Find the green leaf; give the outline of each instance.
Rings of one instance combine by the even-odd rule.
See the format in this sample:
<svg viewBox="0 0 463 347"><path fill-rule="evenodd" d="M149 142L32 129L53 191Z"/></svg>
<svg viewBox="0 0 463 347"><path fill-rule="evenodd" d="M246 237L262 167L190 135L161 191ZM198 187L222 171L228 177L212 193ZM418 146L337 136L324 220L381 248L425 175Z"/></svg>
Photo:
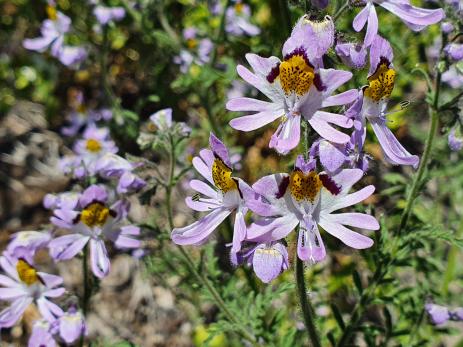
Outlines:
<svg viewBox="0 0 463 347"><path fill-rule="evenodd" d="M340 328L344 331L345 329L345 324L343 320L342 315L340 311L337 306L334 303L330 305L334 316Z"/></svg>
<svg viewBox="0 0 463 347"><path fill-rule="evenodd" d="M354 269L352 274L354 283L360 295L361 295L363 291L363 287L360 275L359 274L356 270L355 271Z"/></svg>

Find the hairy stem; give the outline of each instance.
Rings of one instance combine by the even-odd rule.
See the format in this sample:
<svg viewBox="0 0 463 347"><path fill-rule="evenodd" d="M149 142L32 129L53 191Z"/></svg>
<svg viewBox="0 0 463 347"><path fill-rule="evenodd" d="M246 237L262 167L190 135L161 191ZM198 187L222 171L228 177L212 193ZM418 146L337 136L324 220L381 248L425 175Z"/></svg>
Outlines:
<svg viewBox="0 0 463 347"><path fill-rule="evenodd" d="M314 318L314 311L307 294L307 289L305 284L304 271L304 263L298 256L296 252L295 256L296 262L296 268L295 273L296 277L297 291L302 311L305 326L308 333L311 344L314 347L320 347L321 345L317 331ZM301 124L301 132L303 135L302 139L303 143L304 157L306 160L310 157L308 152L310 145L311 128L307 122L303 121Z"/></svg>
<svg viewBox="0 0 463 347"><path fill-rule="evenodd" d="M432 148L437 131L439 121L438 108L441 79L441 73L438 72L436 80L436 87L434 95L433 104L429 108L431 123L426 141L424 150L418 170L415 176L407 198L406 205L402 214L398 230L397 231L397 237L399 236L407 224L413 204L418 194L421 182L428 165Z"/></svg>
<svg viewBox="0 0 463 347"><path fill-rule="evenodd" d="M303 315L304 322L311 342L312 347L321 347L320 341L314 321L314 312L308 297L305 283L304 274L304 264L302 260L296 255L296 278L297 290L298 294Z"/></svg>
<svg viewBox="0 0 463 347"><path fill-rule="evenodd" d="M87 316L88 309L88 305L90 298L91 294L91 290L89 280L90 280L89 276L88 265L88 244L84 247L83 252L82 266L83 274L83 285L84 291L82 301L82 310L85 317Z"/></svg>
<svg viewBox="0 0 463 347"><path fill-rule="evenodd" d="M341 6L333 16L333 22L337 22L335 21L341 16L344 11L348 9L350 5L348 0Z"/></svg>

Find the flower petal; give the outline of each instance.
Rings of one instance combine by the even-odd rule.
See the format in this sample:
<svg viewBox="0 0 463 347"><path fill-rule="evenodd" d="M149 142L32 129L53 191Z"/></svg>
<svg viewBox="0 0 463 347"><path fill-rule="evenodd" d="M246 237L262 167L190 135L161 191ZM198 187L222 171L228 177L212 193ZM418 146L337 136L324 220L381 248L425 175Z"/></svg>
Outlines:
<svg viewBox="0 0 463 347"><path fill-rule="evenodd" d="M371 247L374 243L372 239L361 234L353 231L343 226L342 224L331 222L326 219L322 216L319 224L324 230L340 240L345 244L350 247L357 249L363 249Z"/></svg>
<svg viewBox="0 0 463 347"><path fill-rule="evenodd" d="M179 245L193 245L198 244L205 240L227 217L231 212L231 210L220 208L214 210L209 214L203 217L199 220L188 226L181 228L177 228L173 229L171 236L173 242Z"/></svg>

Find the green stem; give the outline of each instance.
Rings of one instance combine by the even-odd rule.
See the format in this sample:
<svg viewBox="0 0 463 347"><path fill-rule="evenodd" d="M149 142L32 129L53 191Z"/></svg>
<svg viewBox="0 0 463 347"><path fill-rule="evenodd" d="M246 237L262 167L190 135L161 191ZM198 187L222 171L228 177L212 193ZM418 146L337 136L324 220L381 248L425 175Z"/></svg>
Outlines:
<svg viewBox="0 0 463 347"><path fill-rule="evenodd" d="M83 284L84 290L82 304L82 310L85 317L87 316L88 310L88 305L90 298L91 294L91 290L89 281L88 260L88 245L84 246L82 263L83 277Z"/></svg>
<svg viewBox="0 0 463 347"><path fill-rule="evenodd" d="M307 294L307 290L305 285L304 272L304 264L302 260L296 255L296 281L298 294L303 315L305 325L311 341L312 347L321 347L320 341L314 321L314 312L310 302Z"/></svg>
<svg viewBox="0 0 463 347"><path fill-rule="evenodd" d="M449 291L449 285L452 280L455 273L457 257L459 249L456 245L452 245L449 250L447 262L447 267L444 276L443 284L442 289L444 296L447 296ZM455 238L460 238L463 234L463 219L462 219L459 226L458 230L455 234Z"/></svg>
<svg viewBox="0 0 463 347"><path fill-rule="evenodd" d="M441 77L441 73L438 72L436 80L436 86L433 103L429 108L429 111L431 120L431 124L425 144L424 150L418 170L415 176L407 198L406 205L402 214L398 230L397 231L397 237L399 236L407 224L413 205L418 193L422 180L424 174L427 168L432 148L437 131L439 120L438 110L439 108L438 104L440 91Z"/></svg>
<svg viewBox="0 0 463 347"><path fill-rule="evenodd" d="M289 7L289 0L279 0L279 5L284 26L286 28L287 32L286 36L287 36L291 33L292 27L291 13Z"/></svg>
<svg viewBox="0 0 463 347"><path fill-rule="evenodd" d="M227 318L231 322L237 326L243 338L251 342L254 346L258 346L256 337L249 332L227 307L226 304L216 289L207 278L204 273L200 273L197 269L192 259L186 251L181 246L177 245L177 248L182 256L185 263L190 271L196 278L209 292L212 296L216 304ZM166 185L166 204L169 227L171 231L174 226L173 222L172 205L171 196L172 198L172 189L174 186L174 175L176 159L175 152L175 145L171 136L170 140L169 159L169 176Z"/></svg>
<svg viewBox="0 0 463 347"><path fill-rule="evenodd" d="M349 5L349 1L346 1L339 9L334 15L333 18L333 22L336 22L345 10L349 8L350 4Z"/></svg>

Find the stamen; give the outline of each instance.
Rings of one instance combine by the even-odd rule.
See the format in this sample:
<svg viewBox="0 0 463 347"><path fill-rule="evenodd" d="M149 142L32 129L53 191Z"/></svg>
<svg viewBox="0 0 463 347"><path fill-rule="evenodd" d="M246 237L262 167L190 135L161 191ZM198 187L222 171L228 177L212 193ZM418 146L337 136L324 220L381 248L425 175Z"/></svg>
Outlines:
<svg viewBox="0 0 463 347"><path fill-rule="evenodd" d="M104 205L100 202L94 202L89 205L81 212L79 220L83 223L89 227L99 226L103 226L106 222L110 214L110 210Z"/></svg>
<svg viewBox="0 0 463 347"><path fill-rule="evenodd" d="M102 148L101 144L98 140L92 139L88 139L86 143L86 149L91 152L96 153L98 153L101 149Z"/></svg>
<svg viewBox="0 0 463 347"><path fill-rule="evenodd" d="M51 5L47 5L46 7L46 11L49 19L53 21L57 20L57 11L55 7Z"/></svg>
<svg viewBox="0 0 463 347"><path fill-rule="evenodd" d="M313 67L308 62L304 54L296 53L298 54L290 55L279 65L279 75L281 86L287 96L293 92L300 96L302 96L308 92L314 81L315 76Z"/></svg>
<svg viewBox="0 0 463 347"><path fill-rule="evenodd" d="M223 160L218 157L214 160L212 167L212 176L215 186L220 189L224 194L231 190L238 189L238 186L235 180L231 177L232 171L223 161Z"/></svg>
<svg viewBox="0 0 463 347"><path fill-rule="evenodd" d="M383 99L388 99L392 92L394 85L396 73L394 69L389 68L390 63L386 59L382 57L374 74L369 77L368 76L369 86L364 89L364 95L368 97L377 102Z"/></svg>
<svg viewBox="0 0 463 347"><path fill-rule="evenodd" d="M23 259L19 259L17 262L16 267L16 271L17 269L18 276L21 281L29 286L38 282L40 279L35 268L30 265Z"/></svg>
<svg viewBox="0 0 463 347"><path fill-rule="evenodd" d="M291 193L295 199L299 202L303 200L308 200L313 203L315 200L323 184L316 172L312 171L305 175L301 170L297 169L293 171L290 177L290 187Z"/></svg>

